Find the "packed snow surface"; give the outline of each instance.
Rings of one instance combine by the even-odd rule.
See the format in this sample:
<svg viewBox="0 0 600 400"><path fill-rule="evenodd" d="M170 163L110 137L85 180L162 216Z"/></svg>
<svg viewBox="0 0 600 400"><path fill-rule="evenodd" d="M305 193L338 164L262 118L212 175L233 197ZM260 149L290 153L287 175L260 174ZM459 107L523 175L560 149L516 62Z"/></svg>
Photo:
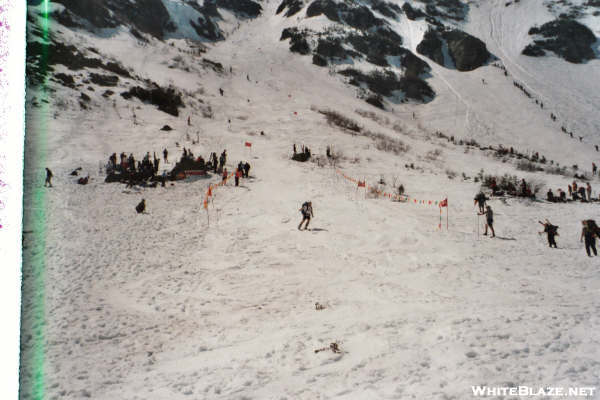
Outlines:
<svg viewBox="0 0 600 400"><path fill-rule="evenodd" d="M182 51L189 44L179 39L142 45L123 31L103 38L63 29L65 39L86 43L161 85L172 84L187 92L179 118L160 112L154 106L117 96L132 83L126 82L109 101L100 96L105 88L92 85L90 110L78 110L77 91L57 86L50 107L33 109L28 115L29 142L46 140L46 162L56 175L47 195L45 254L28 254L45 259L45 383L47 398L84 399L471 399L471 386L600 386L600 272L597 258L588 258L579 239L583 218L598 218L598 203L559 204L511 198L491 199L497 237L482 236L484 217L478 217L472 201L480 186L472 180L480 169L496 174L510 173L545 184L544 189L566 188L572 177L517 171L514 164L438 138L434 133L541 153L558 163L586 170L597 160L599 88L598 60L575 66L555 57L534 60L520 55L531 23L552 19L541 3L523 0L513 7L493 0L476 4L464 29L482 38L510 73L491 65L466 73L445 69L429 60L436 99L427 105L397 104L385 113L356 98L355 89L306 58L292 54L278 36L293 21L274 15L278 2L265 2L263 16L245 22L201 56ZM129 188L117 183L106 184L100 167L113 152L134 153L136 159L168 148L169 163L161 162L161 169L171 169L185 147L202 156L227 149L230 172L240 160L251 163L250 178L215 189L207 210L202 207L208 185L221 177L180 181L162 188ZM376 149L374 141L328 124L319 110L333 110L358 122L363 128L401 141L410 148L401 154ZM327 144L343 156L336 166L291 161L293 143L323 157ZM410 202L369 197L342 173L391 193L402 182ZM559 227L558 249L549 249L538 222L547 218ZM404 40L413 51L424 31L419 22L405 21ZM301 203L312 201L315 215L307 231L298 231ZM585 139L571 139L548 116L551 111ZM43 184L43 166L26 172L26 187ZM223 63L222 74L197 67L203 57ZM546 104L543 110L512 84L516 79ZM69 173L80 165L91 183L81 187ZM175 56L192 67L191 72L167 67ZM134 206L144 197L148 213L136 215ZM179 16L184 6L168 1L170 12ZM439 201L448 197L440 225ZM212 118L201 115L210 104ZM166 123L175 130L160 131ZM22 398L30 396L25 383ZM341 352L328 349L335 342Z"/></svg>

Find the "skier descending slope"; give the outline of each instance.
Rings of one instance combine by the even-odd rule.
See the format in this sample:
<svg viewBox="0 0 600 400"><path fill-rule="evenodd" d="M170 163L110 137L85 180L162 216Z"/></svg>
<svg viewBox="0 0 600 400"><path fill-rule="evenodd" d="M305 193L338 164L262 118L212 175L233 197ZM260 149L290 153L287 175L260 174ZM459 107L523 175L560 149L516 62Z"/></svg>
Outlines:
<svg viewBox="0 0 600 400"><path fill-rule="evenodd" d="M300 210L300 211L303 217L303 218L298 227L298 230L302 230L301 228L304 221L307 221L305 225L305 230L307 229L310 222L311 217L314 217L312 206L312 203L313 202L309 201L304 203L303 204Z"/></svg>

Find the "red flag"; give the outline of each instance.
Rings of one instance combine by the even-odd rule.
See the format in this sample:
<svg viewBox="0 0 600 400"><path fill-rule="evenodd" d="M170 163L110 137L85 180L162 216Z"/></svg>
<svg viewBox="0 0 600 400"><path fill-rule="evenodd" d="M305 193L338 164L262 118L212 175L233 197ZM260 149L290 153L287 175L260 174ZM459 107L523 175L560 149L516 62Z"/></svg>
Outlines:
<svg viewBox="0 0 600 400"><path fill-rule="evenodd" d="M210 196L208 197L212 196L212 186L209 186L207 194L207 196Z"/></svg>
<svg viewBox="0 0 600 400"><path fill-rule="evenodd" d="M249 142L245 142L245 146L247 147L251 147L253 145Z"/></svg>
<svg viewBox="0 0 600 400"><path fill-rule="evenodd" d="M448 207L448 200L447 198L445 199L439 203L439 207Z"/></svg>
<svg viewBox="0 0 600 400"><path fill-rule="evenodd" d="M206 210L208 207L208 203L207 199L205 199L203 205Z"/></svg>
<svg viewBox="0 0 600 400"><path fill-rule="evenodd" d="M358 181L358 187L365 187L366 185L365 181Z"/></svg>

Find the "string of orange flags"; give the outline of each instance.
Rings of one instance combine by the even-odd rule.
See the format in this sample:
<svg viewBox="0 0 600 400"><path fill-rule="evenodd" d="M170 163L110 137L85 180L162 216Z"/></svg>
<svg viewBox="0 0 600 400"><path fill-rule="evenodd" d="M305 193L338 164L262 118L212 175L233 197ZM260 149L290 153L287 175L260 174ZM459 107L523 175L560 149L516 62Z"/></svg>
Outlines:
<svg viewBox="0 0 600 400"><path fill-rule="evenodd" d="M336 169L335 171L348 181L352 182L357 185L357 188L363 187L367 190L374 192L379 195L390 199L396 201L414 204L427 205L442 207L448 207L448 199L440 200L442 201L434 200L425 200L413 198L403 194L402 195L398 194L385 192L380 190L375 187L368 185L365 180L359 180L352 177L348 176L339 170Z"/></svg>
<svg viewBox="0 0 600 400"><path fill-rule="evenodd" d="M234 172L232 172L227 176L220 182L216 184L210 184L205 195L204 202L203 201L203 206L208 212L208 201L213 195L213 189L216 189L217 187L226 185L227 181L230 178L234 176Z"/></svg>

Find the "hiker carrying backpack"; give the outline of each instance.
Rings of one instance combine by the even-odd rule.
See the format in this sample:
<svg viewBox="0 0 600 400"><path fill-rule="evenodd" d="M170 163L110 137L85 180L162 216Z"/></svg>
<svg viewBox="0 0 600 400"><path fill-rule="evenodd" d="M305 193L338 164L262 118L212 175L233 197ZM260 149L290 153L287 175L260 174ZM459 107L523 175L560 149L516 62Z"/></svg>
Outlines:
<svg viewBox="0 0 600 400"><path fill-rule="evenodd" d="M312 203L313 202L309 201L304 203L303 204L300 210L300 211L303 217L303 218L298 227L298 230L302 230L301 228L304 221L307 221L304 228L305 230L307 229L310 222L310 218L314 216L312 207Z"/></svg>
<svg viewBox="0 0 600 400"><path fill-rule="evenodd" d="M556 225L552 225L546 218L546 220L545 224L540 221L537 221L544 226L544 230L541 232L539 232L540 234L545 233L547 233L547 238L549 246L549 247L553 248L551 247L557 248L557 245L555 240L555 236L558 236L558 226Z"/></svg>

